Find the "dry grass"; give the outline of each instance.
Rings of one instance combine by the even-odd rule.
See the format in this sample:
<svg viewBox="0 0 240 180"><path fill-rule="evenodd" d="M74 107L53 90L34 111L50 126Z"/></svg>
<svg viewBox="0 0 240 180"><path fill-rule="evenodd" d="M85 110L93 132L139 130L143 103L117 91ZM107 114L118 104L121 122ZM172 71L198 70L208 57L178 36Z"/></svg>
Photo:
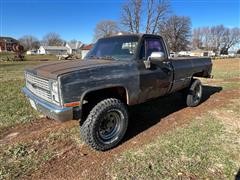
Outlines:
<svg viewBox="0 0 240 180"><path fill-rule="evenodd" d="M213 63L213 69L212 74L214 75L214 79L225 79L236 78L240 78L240 59L238 58L234 59L220 60L214 60Z"/></svg>
<svg viewBox="0 0 240 180"><path fill-rule="evenodd" d="M133 150L128 150L115 160L111 167L113 167L109 177L116 179L199 179L234 179L240 167L240 159L239 122L239 98L234 100L232 104L228 105L222 109L214 110L214 112L209 112L199 118L199 117L186 127L178 128L168 133L155 138L157 139L153 142L148 144L141 148Z"/></svg>

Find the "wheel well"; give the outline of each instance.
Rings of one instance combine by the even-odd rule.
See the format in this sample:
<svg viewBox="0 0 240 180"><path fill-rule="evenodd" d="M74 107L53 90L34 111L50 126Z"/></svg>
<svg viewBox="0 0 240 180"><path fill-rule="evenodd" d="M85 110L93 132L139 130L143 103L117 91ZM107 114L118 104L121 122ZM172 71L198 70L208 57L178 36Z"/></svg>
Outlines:
<svg viewBox="0 0 240 180"><path fill-rule="evenodd" d="M204 71L200 71L202 72L198 72L194 74L193 73L193 77L203 77L204 73Z"/></svg>
<svg viewBox="0 0 240 180"><path fill-rule="evenodd" d="M128 104L127 90L123 87L109 87L111 88L106 88L98 90L91 91L84 95L83 99L81 100L82 104L82 115L81 119L86 119L86 118L93 107L99 102L104 99L109 98L115 98L120 99L123 103Z"/></svg>
<svg viewBox="0 0 240 180"><path fill-rule="evenodd" d="M127 93L125 88L123 87L110 87L112 88L108 88L92 91L87 93L84 97L82 101L100 100L107 98L117 98L121 100L123 102L127 104Z"/></svg>
<svg viewBox="0 0 240 180"><path fill-rule="evenodd" d="M203 70L199 72L193 74L193 76L198 77L209 77L210 75L208 71L207 70Z"/></svg>

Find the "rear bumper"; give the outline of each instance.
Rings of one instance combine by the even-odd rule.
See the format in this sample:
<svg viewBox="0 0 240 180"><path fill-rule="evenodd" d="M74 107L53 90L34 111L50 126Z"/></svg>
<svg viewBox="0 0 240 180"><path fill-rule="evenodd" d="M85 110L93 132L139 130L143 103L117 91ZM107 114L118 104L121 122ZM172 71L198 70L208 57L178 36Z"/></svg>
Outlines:
<svg viewBox="0 0 240 180"><path fill-rule="evenodd" d="M54 104L48 102L40 98L35 95L25 87L23 88L22 89L23 94L24 93L26 97L28 97L31 102L34 104L31 106L41 113L49 117L50 118L60 121L65 121L74 119L73 118L73 108L71 107L61 107Z"/></svg>

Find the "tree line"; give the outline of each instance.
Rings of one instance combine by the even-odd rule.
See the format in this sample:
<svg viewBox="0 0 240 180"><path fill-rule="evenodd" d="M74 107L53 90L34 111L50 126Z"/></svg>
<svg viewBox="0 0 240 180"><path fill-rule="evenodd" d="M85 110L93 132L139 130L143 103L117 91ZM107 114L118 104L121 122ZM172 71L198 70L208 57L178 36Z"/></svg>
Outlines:
<svg viewBox="0 0 240 180"><path fill-rule="evenodd" d="M134 33L141 33L158 34L164 37L165 40L171 51L176 52L194 49L210 50L220 54L227 54L230 48L240 43L240 27L230 28L220 25L209 27L203 27L195 28L192 30L190 17L184 16L178 16L172 13L169 0L129 0L121 7L121 17L119 22L111 20L103 20L96 24L93 41L95 42L99 38L111 36L119 32ZM24 36L18 40L24 46L26 50L31 49L37 49L40 45L57 46L65 45L66 42L61 38L59 34L53 32L45 35L41 41L30 35Z"/></svg>
<svg viewBox="0 0 240 180"><path fill-rule="evenodd" d="M179 16L172 14L171 9L170 2L167 0L128 0L123 6L121 10L121 17L120 22L109 20L105 20L100 22L96 25L94 39L95 41L102 37L107 37L112 35L120 31L128 32L133 33L139 33L141 32L153 34L158 34L164 37L171 51L176 52L193 49L211 50L217 53L222 54L227 54L229 49L239 43L240 43L240 28L237 27L233 28L224 27L223 25L214 26L210 27L206 27L194 28L192 31L191 25L191 21L190 17L183 16Z"/></svg>
<svg viewBox="0 0 240 180"><path fill-rule="evenodd" d="M197 28L196 27L193 31L192 38L192 46L195 48L209 50L216 52L218 52L221 54L227 54L229 49L240 42L240 28L234 27L236 28L232 28L224 27L223 25L219 25L217 26Z"/></svg>
<svg viewBox="0 0 240 180"><path fill-rule="evenodd" d="M45 35L41 41L39 40L35 37L31 35L26 35L20 38L19 41L21 45L23 45L25 50L37 49L41 46L39 45L52 46L62 46L66 44L66 41L63 40L60 35L54 32L50 32ZM72 42L76 41L77 40L72 40Z"/></svg>

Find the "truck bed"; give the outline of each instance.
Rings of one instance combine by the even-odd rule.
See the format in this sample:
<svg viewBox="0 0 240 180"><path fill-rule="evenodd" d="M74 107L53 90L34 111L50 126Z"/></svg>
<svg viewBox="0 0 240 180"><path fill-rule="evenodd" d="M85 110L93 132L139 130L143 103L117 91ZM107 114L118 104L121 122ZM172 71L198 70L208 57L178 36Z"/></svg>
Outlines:
<svg viewBox="0 0 240 180"><path fill-rule="evenodd" d="M188 85L190 82L192 77L203 77L207 78L211 76L212 63L210 58L206 57L178 57L180 58L176 58L170 59L172 65L174 70L174 75L173 79L174 79L172 88L171 92L174 92L178 90L183 88L183 86L188 86Z"/></svg>

